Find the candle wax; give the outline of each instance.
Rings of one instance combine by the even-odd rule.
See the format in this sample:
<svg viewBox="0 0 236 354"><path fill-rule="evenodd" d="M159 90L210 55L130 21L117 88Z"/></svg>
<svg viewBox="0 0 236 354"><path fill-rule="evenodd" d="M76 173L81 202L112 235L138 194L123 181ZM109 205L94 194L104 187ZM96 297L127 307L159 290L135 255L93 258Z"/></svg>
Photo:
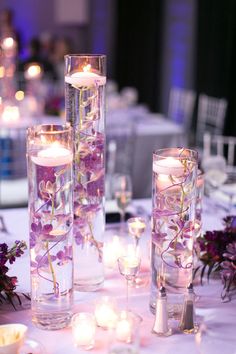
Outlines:
<svg viewBox="0 0 236 354"><path fill-rule="evenodd" d="M175 158L171 157L169 157L156 161L153 162L153 171L156 173L164 175L170 175L177 176L177 177L182 175L184 171L184 167L180 159Z"/></svg>
<svg viewBox="0 0 236 354"><path fill-rule="evenodd" d="M65 76L65 82L72 85L76 87L86 86L91 87L89 86L99 85L97 86L105 85L106 81L106 77L104 76L99 75L93 72L87 71L79 71L81 72L76 72L70 75Z"/></svg>
<svg viewBox="0 0 236 354"><path fill-rule="evenodd" d="M71 151L57 144L53 145L52 143L52 145L45 149L38 152L37 156L32 156L32 159L35 164L43 166L52 167L68 164L72 162L73 156Z"/></svg>

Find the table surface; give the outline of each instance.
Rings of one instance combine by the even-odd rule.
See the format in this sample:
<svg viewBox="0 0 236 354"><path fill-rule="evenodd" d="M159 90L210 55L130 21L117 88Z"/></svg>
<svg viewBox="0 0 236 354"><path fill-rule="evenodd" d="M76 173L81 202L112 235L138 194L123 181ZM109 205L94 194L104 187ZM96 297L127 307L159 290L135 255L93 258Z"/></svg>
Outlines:
<svg viewBox="0 0 236 354"><path fill-rule="evenodd" d="M220 281L215 279L202 286L196 286L195 291L199 297L196 307L197 320L199 324L203 323L206 332L195 335L182 334L175 329L173 335L167 338L158 337L152 333L154 318L149 309L149 296L150 292L149 285L136 289L131 289L130 296L130 309L142 316L143 320L141 324L141 342L140 353L149 354L156 352L171 354L180 349L182 353L221 354L236 354L236 341L235 336L236 322L235 299L227 303L222 303L220 297L222 285ZM73 346L71 328L55 331L46 331L36 328L31 322L31 312L27 305L17 312L8 306L3 305L0 309L0 324L20 322L28 326L28 337L35 339L42 343L45 348L44 354L86 353ZM125 285L124 280L116 270L106 270L104 288L97 292L89 293L75 292L74 312L94 312L94 301L105 294L116 298L120 310L125 308ZM1 240L10 243L17 239L28 239L28 213L26 209L9 209L0 211L4 218L10 234L0 234ZM27 252L21 259L17 259L16 263L12 266L12 274L17 275L19 282L18 291L29 291L29 256ZM221 220L225 214L222 208L217 210L208 203L204 205L203 222L203 228L208 230L222 228ZM107 332L98 327L96 335L96 346L90 353L107 353L108 337ZM148 248L148 242L150 238L150 230L149 228L141 241L143 255L141 273L148 275L149 271ZM151 206L151 200L137 200L132 203L132 210L141 210L150 216ZM117 232L111 225L107 225L106 237ZM111 209L111 203L107 208ZM177 327L176 323L172 324Z"/></svg>

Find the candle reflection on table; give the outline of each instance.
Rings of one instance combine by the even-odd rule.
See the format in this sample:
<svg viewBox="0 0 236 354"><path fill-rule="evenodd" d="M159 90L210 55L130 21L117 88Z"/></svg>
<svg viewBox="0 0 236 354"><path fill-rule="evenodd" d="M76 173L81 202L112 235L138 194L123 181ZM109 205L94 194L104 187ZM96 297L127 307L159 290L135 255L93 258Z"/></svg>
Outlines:
<svg viewBox="0 0 236 354"><path fill-rule="evenodd" d="M114 235L111 239L112 240L108 240L104 243L103 252L103 258L105 266L106 266L109 268L115 268L117 265L117 259L122 255L124 250L121 242L119 236Z"/></svg>

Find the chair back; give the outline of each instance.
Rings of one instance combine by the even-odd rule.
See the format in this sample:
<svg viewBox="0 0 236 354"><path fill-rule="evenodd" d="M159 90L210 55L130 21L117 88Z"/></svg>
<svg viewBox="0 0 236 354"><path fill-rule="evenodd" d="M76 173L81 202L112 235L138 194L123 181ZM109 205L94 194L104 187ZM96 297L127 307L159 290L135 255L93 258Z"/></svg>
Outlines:
<svg viewBox="0 0 236 354"><path fill-rule="evenodd" d="M196 141L196 146L202 146L204 133L208 132L212 135L223 135L223 131L226 113L227 107L227 100L223 98L217 98L208 96L204 94L200 94L199 96L198 109L197 118Z"/></svg>
<svg viewBox="0 0 236 354"><path fill-rule="evenodd" d="M217 135L212 136L210 133L206 132L204 135L203 144L203 157L207 157L212 155L216 155L225 157L226 161L228 167L231 168L236 165L236 159L235 161L236 151L236 137Z"/></svg>

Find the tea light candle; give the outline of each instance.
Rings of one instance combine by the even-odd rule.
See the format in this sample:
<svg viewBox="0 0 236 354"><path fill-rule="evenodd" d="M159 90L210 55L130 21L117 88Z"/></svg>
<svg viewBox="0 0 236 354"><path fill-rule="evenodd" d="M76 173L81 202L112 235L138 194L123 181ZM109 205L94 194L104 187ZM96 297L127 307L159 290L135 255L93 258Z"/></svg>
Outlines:
<svg viewBox="0 0 236 354"><path fill-rule="evenodd" d="M136 271L135 271L139 266L140 262L140 258L134 255L129 255L131 256L125 256L118 259L122 259L122 273L126 276L133 276Z"/></svg>
<svg viewBox="0 0 236 354"><path fill-rule="evenodd" d="M95 309L95 315L96 321L98 326L105 328L113 328L115 325L118 317L116 311L115 301L113 300L107 296L105 296L100 299L97 303Z"/></svg>
<svg viewBox="0 0 236 354"><path fill-rule="evenodd" d="M75 314L72 318L72 332L75 345L78 346L83 347L83 349L88 350L94 347L95 340L96 326L95 319L93 315L89 313L77 313L79 314Z"/></svg>
<svg viewBox="0 0 236 354"><path fill-rule="evenodd" d="M139 236L145 231L146 225L146 224L143 218L139 217L135 217L128 220L128 227L131 234L137 237L141 237Z"/></svg>
<svg viewBox="0 0 236 354"><path fill-rule="evenodd" d="M57 142L54 142L46 148L38 152L37 156L33 156L32 159L35 164L43 166L52 167L68 164L72 162L73 156L71 151L67 149L62 146Z"/></svg>
<svg viewBox="0 0 236 354"><path fill-rule="evenodd" d="M127 342L127 343L131 341L132 329L132 323L128 317L125 311L122 311L119 319L116 326L116 339L123 342Z"/></svg>
<svg viewBox="0 0 236 354"><path fill-rule="evenodd" d="M12 324L2 325L0 327L0 354L13 354L18 353L19 349L24 341L28 327L22 324L14 323L16 324Z"/></svg>
<svg viewBox="0 0 236 354"><path fill-rule="evenodd" d="M108 241L104 243L103 252L103 257L104 263L107 267L111 268L115 268L117 260L122 254L123 252L123 248L120 242L120 240L118 236L113 236L111 241Z"/></svg>
<svg viewBox="0 0 236 354"><path fill-rule="evenodd" d="M88 86L88 87L96 85L101 86L101 85L105 85L106 81L106 77L104 76L99 75L93 72L91 72L91 66L92 65L88 64L83 67L83 71L80 71L76 72L69 76L65 76L65 82L72 85L76 87Z"/></svg>

